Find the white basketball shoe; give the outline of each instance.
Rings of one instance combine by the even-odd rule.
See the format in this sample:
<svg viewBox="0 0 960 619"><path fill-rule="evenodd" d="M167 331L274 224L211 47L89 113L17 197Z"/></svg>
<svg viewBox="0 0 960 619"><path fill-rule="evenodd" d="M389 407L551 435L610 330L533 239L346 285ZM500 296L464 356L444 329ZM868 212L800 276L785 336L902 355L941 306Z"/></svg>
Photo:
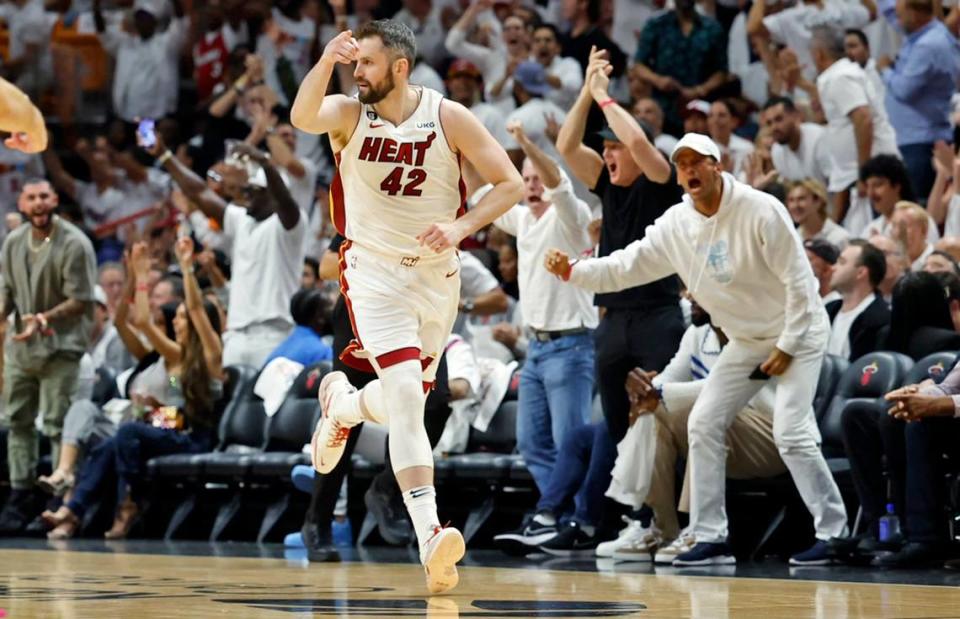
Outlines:
<svg viewBox="0 0 960 619"><path fill-rule="evenodd" d="M337 401L343 396L356 391L343 372L335 371L325 375L320 384L318 395L322 413L311 441L311 451L313 467L321 474L328 474L335 468L344 453L346 441L349 437L351 427L357 424L348 424L337 417Z"/></svg>
<svg viewBox="0 0 960 619"><path fill-rule="evenodd" d="M466 549L463 535L455 528L443 528L436 526L434 533L426 543L423 550L421 558L425 570L427 590L432 594L442 593L452 589L458 584L459 578L456 563L463 558Z"/></svg>

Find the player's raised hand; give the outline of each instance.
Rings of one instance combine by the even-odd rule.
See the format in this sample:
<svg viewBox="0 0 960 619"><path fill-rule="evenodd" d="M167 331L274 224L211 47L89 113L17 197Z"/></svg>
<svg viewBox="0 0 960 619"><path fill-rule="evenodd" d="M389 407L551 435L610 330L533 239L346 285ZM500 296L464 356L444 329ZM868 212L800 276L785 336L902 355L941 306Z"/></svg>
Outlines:
<svg viewBox="0 0 960 619"><path fill-rule="evenodd" d="M356 61L359 53L359 45L356 39L354 38L351 30L345 30L332 39L327 45L324 50L322 59L329 59L339 63L348 64Z"/></svg>
<svg viewBox="0 0 960 619"><path fill-rule="evenodd" d="M556 249L549 249L546 255L544 264L546 269L551 273L563 279L567 279L572 269L572 265L568 254Z"/></svg>
<svg viewBox="0 0 960 619"><path fill-rule="evenodd" d="M464 236L454 222L449 224L433 224L422 233L416 237L421 246L427 247L436 253L440 253L449 249L456 248Z"/></svg>

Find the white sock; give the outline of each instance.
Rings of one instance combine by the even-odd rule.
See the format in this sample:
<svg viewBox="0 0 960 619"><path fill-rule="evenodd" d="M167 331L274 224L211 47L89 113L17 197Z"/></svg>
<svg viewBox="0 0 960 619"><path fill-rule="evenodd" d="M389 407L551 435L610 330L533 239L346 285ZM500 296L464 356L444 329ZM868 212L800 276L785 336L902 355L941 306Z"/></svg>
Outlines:
<svg viewBox="0 0 960 619"><path fill-rule="evenodd" d="M545 511L541 511L534 516L534 521L541 525L546 526L556 526L557 522L556 517L551 513Z"/></svg>
<svg viewBox="0 0 960 619"><path fill-rule="evenodd" d="M403 499L413 524L421 551L421 560L424 546L433 535L436 527L440 526L436 503L436 494L434 486L420 486L403 492Z"/></svg>

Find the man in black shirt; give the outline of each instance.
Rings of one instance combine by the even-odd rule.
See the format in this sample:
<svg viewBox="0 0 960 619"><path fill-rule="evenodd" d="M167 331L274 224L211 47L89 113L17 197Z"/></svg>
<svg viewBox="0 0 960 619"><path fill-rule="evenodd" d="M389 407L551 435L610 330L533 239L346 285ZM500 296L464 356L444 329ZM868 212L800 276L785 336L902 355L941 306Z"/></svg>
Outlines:
<svg viewBox="0 0 960 619"><path fill-rule="evenodd" d="M644 236L646 228L669 208L680 201L682 192L677 183L675 170L652 143L652 139L627 111L608 95L609 75L613 68L603 51L593 48L583 88L559 133L556 146L572 172L602 199L603 214L599 255L605 256ZM625 436L628 426L629 401L625 389L625 377L634 366L662 370L678 348L684 329L679 303L679 282L672 277L616 293L595 295L595 303L606 310L596 332L598 385L611 438L617 443ZM600 133L604 140L603 157L583 144L586 117L595 99L610 126Z"/></svg>

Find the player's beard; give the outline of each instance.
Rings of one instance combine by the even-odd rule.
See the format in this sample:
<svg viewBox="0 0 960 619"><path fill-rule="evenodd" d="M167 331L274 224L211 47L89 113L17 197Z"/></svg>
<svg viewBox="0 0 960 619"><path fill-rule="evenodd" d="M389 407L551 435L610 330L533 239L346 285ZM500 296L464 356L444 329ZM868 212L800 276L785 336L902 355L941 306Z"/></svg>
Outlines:
<svg viewBox="0 0 960 619"><path fill-rule="evenodd" d="M368 92L364 95L361 90L358 97L361 103L373 105L381 101L394 89L395 85L391 72L388 72L385 78L377 86L367 81L368 87Z"/></svg>

